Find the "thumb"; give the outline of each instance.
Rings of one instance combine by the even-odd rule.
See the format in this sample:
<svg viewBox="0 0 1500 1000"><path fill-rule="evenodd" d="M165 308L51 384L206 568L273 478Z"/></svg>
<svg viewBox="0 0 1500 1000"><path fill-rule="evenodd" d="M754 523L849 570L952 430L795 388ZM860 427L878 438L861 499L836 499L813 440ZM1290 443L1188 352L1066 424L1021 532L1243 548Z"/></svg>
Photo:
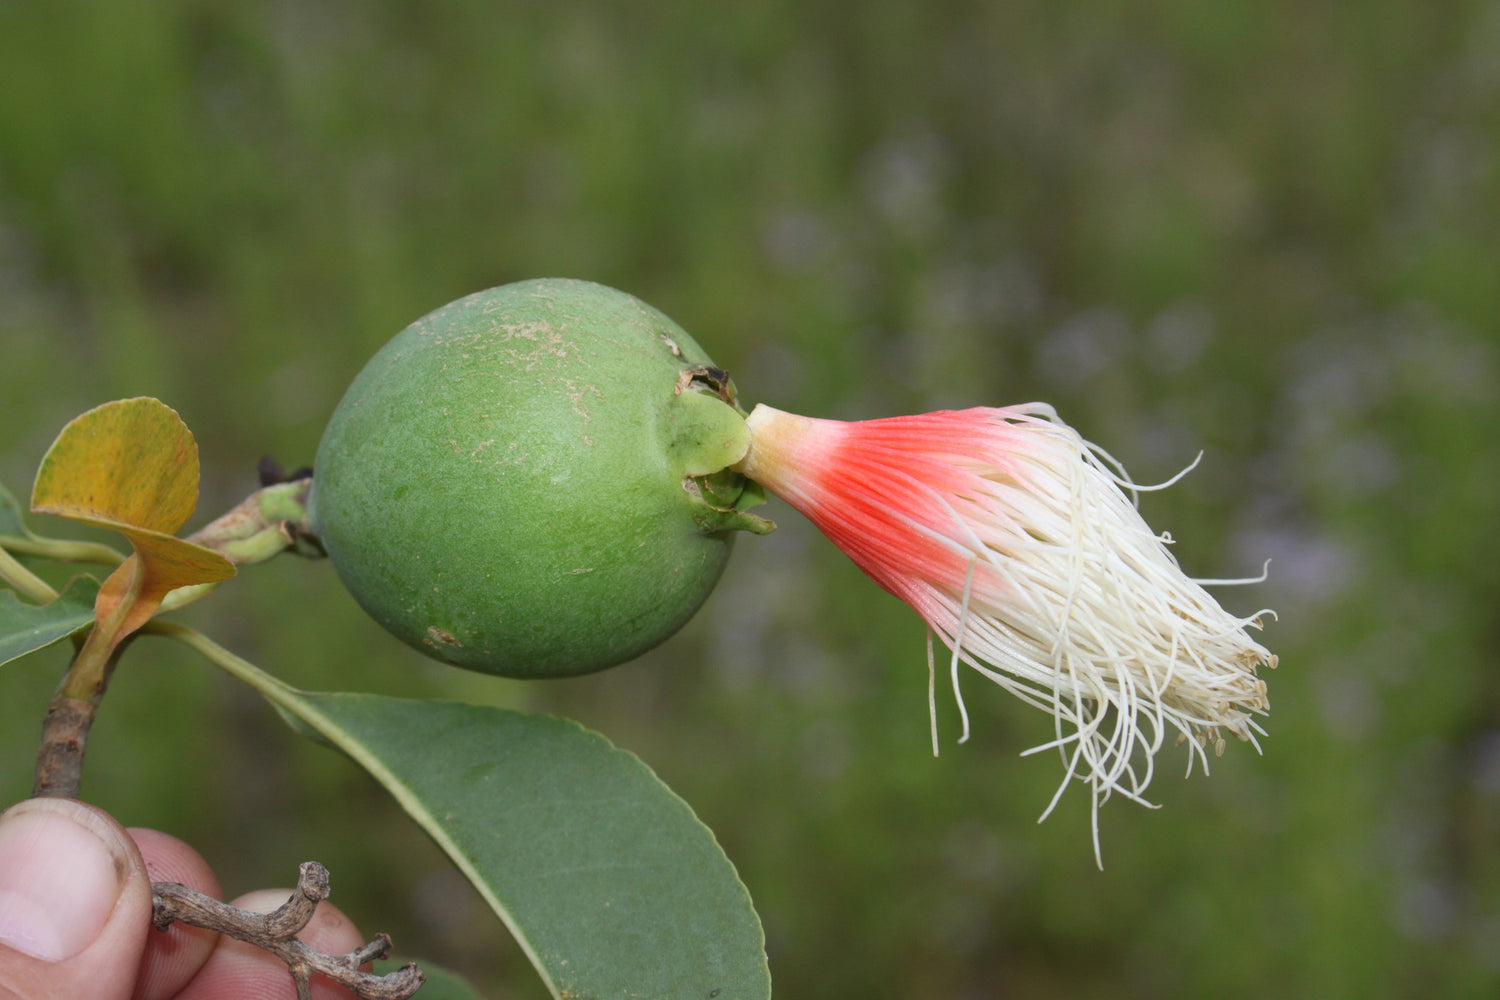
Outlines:
<svg viewBox="0 0 1500 1000"><path fill-rule="evenodd" d="M20 802L0 815L0 999L45 1000L80 997L120 1000L132 992L150 924L151 888L139 851L124 829L105 812L72 799L38 798Z"/></svg>

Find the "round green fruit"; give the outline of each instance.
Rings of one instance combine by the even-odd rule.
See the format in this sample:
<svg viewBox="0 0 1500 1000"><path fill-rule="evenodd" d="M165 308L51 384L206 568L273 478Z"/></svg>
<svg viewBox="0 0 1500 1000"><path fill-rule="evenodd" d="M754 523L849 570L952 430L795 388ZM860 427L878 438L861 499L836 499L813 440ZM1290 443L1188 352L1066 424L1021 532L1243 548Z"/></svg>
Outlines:
<svg viewBox="0 0 1500 1000"><path fill-rule="evenodd" d="M727 378L687 334L663 314L628 294L581 280L543 279L507 285L462 298L411 324L371 359L335 410L316 454L308 520L345 585L371 615L405 643L453 665L514 677L557 677L592 672L623 662L658 644L684 624L711 591L727 560L734 529L769 530L769 523L738 508L759 501L758 490L726 467L743 457L750 438Z"/></svg>

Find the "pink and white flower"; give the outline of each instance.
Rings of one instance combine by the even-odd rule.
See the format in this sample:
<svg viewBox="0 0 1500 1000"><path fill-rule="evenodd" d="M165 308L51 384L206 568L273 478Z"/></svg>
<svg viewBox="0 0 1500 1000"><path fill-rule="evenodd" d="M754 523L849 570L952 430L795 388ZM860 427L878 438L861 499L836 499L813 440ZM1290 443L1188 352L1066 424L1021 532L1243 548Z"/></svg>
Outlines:
<svg viewBox="0 0 1500 1000"><path fill-rule="evenodd" d="M748 419L752 434L749 452L735 468L799 510L881 586L913 607L929 625L929 687L934 753L938 748L931 632L951 649L949 675L968 739L968 721L958 684L963 663L1028 703L1053 714L1056 736L1026 753L1057 748L1067 773L1041 818L1046 819L1072 777L1086 782L1092 789L1095 848L1098 853L1098 806L1115 792L1140 803L1153 775L1153 759L1169 733L1190 742L1189 773L1195 756L1208 768L1207 746L1222 754L1225 732L1257 745L1255 716L1268 710L1265 684L1255 673L1261 663L1274 669L1277 659L1245 632L1260 620L1227 614L1202 584L1186 576L1168 549L1169 536L1155 534L1136 511L1133 485L1118 463L1066 425L1044 403L849 422L809 418L758 405Z"/></svg>

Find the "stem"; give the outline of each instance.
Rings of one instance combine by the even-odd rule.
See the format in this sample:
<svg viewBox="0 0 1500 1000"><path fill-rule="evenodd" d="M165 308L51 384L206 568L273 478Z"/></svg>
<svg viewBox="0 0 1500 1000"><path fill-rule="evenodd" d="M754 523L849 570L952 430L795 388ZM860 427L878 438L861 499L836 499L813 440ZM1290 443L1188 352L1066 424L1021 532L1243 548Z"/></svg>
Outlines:
<svg viewBox="0 0 1500 1000"><path fill-rule="evenodd" d="M129 637L121 639L121 631L128 617L138 600L146 572L144 564L138 558L134 565L128 590L103 620L96 620L77 652L60 689L61 693L76 699L98 701L102 696L119 655Z"/></svg>
<svg viewBox="0 0 1500 1000"><path fill-rule="evenodd" d="M111 677L121 655L134 636L120 637L121 628L135 602L144 578L143 566L137 559L127 593L104 621L96 621L76 651L69 668L51 702L44 720L34 778L33 796L78 798L88 736Z"/></svg>
<svg viewBox="0 0 1500 1000"><path fill-rule="evenodd" d="M46 604L56 599L58 594L50 585L33 573L13 557L4 547L0 545L0 580L12 587L21 595L36 604Z"/></svg>
<svg viewBox="0 0 1500 1000"><path fill-rule="evenodd" d="M34 775L33 797L78 797L87 739L112 666L112 656L100 672L99 680L88 698L78 698L66 691L68 679L73 677L73 667L50 703L44 720ZM39 604L51 603L59 595L52 587L13 558L4 548L0 546L0 577L28 599ZM88 643L86 642L75 652L74 665L78 664Z"/></svg>
<svg viewBox="0 0 1500 1000"><path fill-rule="evenodd" d="M296 689L221 646L204 634L181 623L156 619L149 622L140 629L137 634L146 634L177 639L196 651L232 676L250 686L275 705L284 707L301 706Z"/></svg>
<svg viewBox="0 0 1500 1000"><path fill-rule="evenodd" d="M97 702L69 698L59 692L53 699L45 717L34 777L33 797L78 798L87 738L96 714Z"/></svg>
<svg viewBox="0 0 1500 1000"><path fill-rule="evenodd" d="M44 719L34 778L33 797L78 798L88 736L118 658L131 640L127 639L114 648L99 671L97 680L87 697L78 697L68 693L68 682L75 677L73 667L52 699ZM75 669L89 647L87 640L74 657Z"/></svg>
<svg viewBox="0 0 1500 1000"><path fill-rule="evenodd" d="M67 539L57 539L34 536L0 535L0 545L13 551L55 561L93 563L113 566L122 562L126 556L113 547L99 543Z"/></svg>

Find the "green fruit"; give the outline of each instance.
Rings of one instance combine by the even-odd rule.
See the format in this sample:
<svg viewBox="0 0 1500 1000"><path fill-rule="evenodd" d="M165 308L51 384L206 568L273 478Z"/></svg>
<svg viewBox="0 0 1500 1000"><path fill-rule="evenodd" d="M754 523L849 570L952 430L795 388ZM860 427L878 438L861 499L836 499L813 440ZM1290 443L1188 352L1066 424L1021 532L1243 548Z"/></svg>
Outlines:
<svg viewBox="0 0 1500 1000"><path fill-rule="evenodd" d="M688 335L663 314L625 293L583 281L543 278L479 292L441 308L403 330L365 366L333 414L317 453L308 519L347 588L370 614L405 643L453 665L515 677L557 677L597 671L635 657L678 630L706 598L726 564L733 529L769 530L770 524L735 507L758 501L758 491L726 467L744 455L750 438L726 377Z"/></svg>

